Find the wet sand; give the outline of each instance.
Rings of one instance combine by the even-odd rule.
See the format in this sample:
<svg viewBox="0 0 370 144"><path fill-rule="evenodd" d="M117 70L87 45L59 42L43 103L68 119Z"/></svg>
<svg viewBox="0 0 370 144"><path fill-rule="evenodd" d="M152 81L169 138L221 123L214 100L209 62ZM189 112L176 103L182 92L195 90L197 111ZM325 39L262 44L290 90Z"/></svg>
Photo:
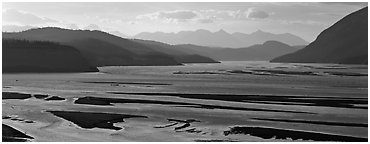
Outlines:
<svg viewBox="0 0 370 144"><path fill-rule="evenodd" d="M197 99L217 100L226 101L240 102L255 103L267 103L271 104L292 105L317 106L338 107L350 108L354 108L367 109L367 107L356 106L356 104L367 104L367 98L356 98L330 97L317 96L313 97L305 96L306 97L298 96L288 96L266 95L240 95L218 94L193 94L171 93L136 93L114 92L110 92L108 93L117 94L136 95L159 96L172 96L184 98Z"/></svg>
<svg viewBox="0 0 370 144"><path fill-rule="evenodd" d="M33 97L29 94L18 93L10 92L3 92L2 95L2 99L27 99Z"/></svg>
<svg viewBox="0 0 370 144"><path fill-rule="evenodd" d="M252 119L268 121L286 122L289 123L299 123L316 124L320 125L337 126L341 126L358 127L362 127L367 128L368 126L368 124L366 123L346 123L336 122L320 121L314 121L300 120L284 119L276 119L260 118L252 118Z"/></svg>
<svg viewBox="0 0 370 144"><path fill-rule="evenodd" d="M309 132L293 130L279 129L274 128L254 127L233 127L223 133L226 135L237 134L249 134L247 135L257 136L265 139L269 139L273 138L278 139L287 139L289 138L293 140L297 140L299 139L303 140L324 141L355 142L366 142L369 140L366 138L362 138L347 136L336 135L328 134L313 132Z"/></svg>
<svg viewBox="0 0 370 144"><path fill-rule="evenodd" d="M44 99L47 101L58 101L65 100L65 98L62 98L58 96L53 96L49 98Z"/></svg>
<svg viewBox="0 0 370 144"><path fill-rule="evenodd" d="M193 103L175 102L168 101L150 100L130 99L123 99L107 98L87 97L82 97L84 98L80 98L75 101L76 104L80 104L101 105L113 105L110 103L128 103L149 104L154 104L171 105L175 107L189 107L193 108L214 109L221 109L230 110L251 111L257 111L274 112L295 113L305 113L310 114L310 112L298 111L281 110L273 109L266 109L252 108L234 107L226 106L210 105ZM176 105L180 105L181 106L176 106Z"/></svg>
<svg viewBox="0 0 370 144"><path fill-rule="evenodd" d="M87 81L81 83L89 83L98 84L102 84L121 85L119 84L124 85L126 84L131 85L161 85L165 86L170 85L172 84L160 83L148 83L132 82L125 82L109 81L96 81L86 82Z"/></svg>
<svg viewBox="0 0 370 144"><path fill-rule="evenodd" d="M305 72L291 73L291 66L275 66L271 68L267 66L249 66L241 65L242 71L237 71L238 68L229 68L219 71L221 68L203 69L204 65L194 65L197 69L186 70L181 67L145 67L124 67L124 74L115 74L119 69L103 74L17 74L3 75L3 131L25 134L20 137L10 134L2 138L8 141L113 141L144 141L209 142L284 141L367 141L368 128L367 123L368 118L367 91L367 76L336 75L332 74L325 75L323 71L335 71L349 73L363 73L366 69L361 68L355 71L350 68L346 68L334 66L319 66L305 67L304 71L319 71L319 75L313 75ZM172 74L177 71L215 71L228 74ZM254 74L247 74L258 67L262 70L270 68L274 71L260 71ZM286 69L283 73L280 69Z"/></svg>
<svg viewBox="0 0 370 144"><path fill-rule="evenodd" d="M65 111L47 111L57 116L65 119L74 123L83 128L89 129L94 128L99 128L108 129L119 130L123 128L113 126L114 123L120 122L124 122L124 119L133 118L148 118L145 116L132 115L124 114L101 113L89 112L85 112Z"/></svg>
<svg viewBox="0 0 370 144"><path fill-rule="evenodd" d="M34 138L25 134L24 133L17 130L7 125L3 124L2 125L2 141L5 142L25 142L29 140L30 139L34 139Z"/></svg>

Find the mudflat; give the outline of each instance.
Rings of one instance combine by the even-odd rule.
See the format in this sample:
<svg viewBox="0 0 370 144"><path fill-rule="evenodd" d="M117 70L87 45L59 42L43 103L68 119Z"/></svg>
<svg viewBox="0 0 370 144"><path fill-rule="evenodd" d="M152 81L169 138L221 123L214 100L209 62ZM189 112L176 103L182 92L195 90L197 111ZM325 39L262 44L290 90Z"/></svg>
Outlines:
<svg viewBox="0 0 370 144"><path fill-rule="evenodd" d="M13 74L3 74L3 141L158 141L232 142L239 141L367 141L367 121L368 117L367 76L363 75L367 70L366 66L341 65L337 66L315 64L311 65L258 63L253 62L224 62L217 64L196 64L181 66L170 66L162 67L158 66L126 67L100 67L101 73ZM326 71L336 72L329 75ZM213 73L198 73L203 71ZM175 73L180 71L188 73Z"/></svg>

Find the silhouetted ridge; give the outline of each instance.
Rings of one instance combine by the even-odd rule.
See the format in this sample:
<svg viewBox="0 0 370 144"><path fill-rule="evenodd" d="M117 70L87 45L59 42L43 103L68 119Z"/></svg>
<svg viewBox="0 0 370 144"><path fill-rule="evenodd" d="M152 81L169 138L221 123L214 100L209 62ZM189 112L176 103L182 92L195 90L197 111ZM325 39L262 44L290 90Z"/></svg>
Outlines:
<svg viewBox="0 0 370 144"><path fill-rule="evenodd" d="M83 57L79 51L72 47L50 42L33 41L21 40L7 39L3 39L3 73L22 72L96 72L99 70L97 68L90 65Z"/></svg>
<svg viewBox="0 0 370 144"><path fill-rule="evenodd" d="M200 46L187 44L188 45L177 45L178 50L191 54L198 54L209 57L216 60L227 61L235 61L256 60L265 61L270 60L275 57L290 53L295 51L299 49L295 48L288 45L277 41L267 41L262 44L257 44L249 47L237 48L216 48Z"/></svg>
<svg viewBox="0 0 370 144"><path fill-rule="evenodd" d="M195 53L189 53L184 51L178 50L180 49L179 46L176 46L154 41L147 40L133 39L133 41L143 44L155 50L172 56L177 62L182 63L220 63L208 57L203 56Z"/></svg>
<svg viewBox="0 0 370 144"><path fill-rule="evenodd" d="M3 33L3 37L7 38L33 40L58 42L67 45L73 46L78 49L87 60L94 66L126 66L135 65L139 66L144 65L151 65L155 66L162 65L181 65L181 63L185 63L192 62L196 63L203 62L217 62L207 57L198 55L196 56L187 54L176 50L166 44L156 44L156 42L142 42L134 40L125 39L108 33L96 30L73 30L51 27L45 28L38 28L16 33ZM178 51L174 53L169 53L166 51Z"/></svg>
<svg viewBox="0 0 370 144"><path fill-rule="evenodd" d="M265 32L259 30L255 32L250 34L246 34L238 32L231 34L222 29L216 32L211 32L207 30L200 29L195 31L183 31L176 33L166 33L160 32L150 33L146 32L140 33L132 37L148 40L153 40L175 45L180 44L190 44L202 46L220 47L229 48L235 48L246 47L251 46L257 44L261 44L267 41L273 40L282 42L292 46L295 45L305 45L308 43L300 37L294 35L285 33L286 34L276 34Z"/></svg>
<svg viewBox="0 0 370 144"><path fill-rule="evenodd" d="M320 34L315 41L311 43L303 49L298 51L294 53L289 54L273 59L272 62L280 62L303 63L328 63L351 64L367 64L368 50L368 8L366 7L358 11L352 13L343 18L327 29Z"/></svg>

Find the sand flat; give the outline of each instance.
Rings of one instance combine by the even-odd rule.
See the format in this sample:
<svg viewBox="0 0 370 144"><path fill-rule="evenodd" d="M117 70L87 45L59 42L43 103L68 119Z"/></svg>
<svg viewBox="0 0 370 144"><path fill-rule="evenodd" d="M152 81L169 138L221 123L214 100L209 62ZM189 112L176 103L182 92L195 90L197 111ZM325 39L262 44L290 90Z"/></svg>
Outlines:
<svg viewBox="0 0 370 144"><path fill-rule="evenodd" d="M226 64L219 64L205 65L199 64L186 66L162 67L125 67L123 71L121 67L99 68L103 71L110 71L110 73L98 74L94 73L46 74L3 74L3 92L27 94L27 99L3 99L3 106L2 115L11 117L2 122L33 137L30 141L293 141L289 138L277 139L266 139L258 135L251 135L242 133L225 135L224 132L235 126L248 127L266 127L281 130L288 130L321 133L338 136L348 136L367 140L367 76L340 76L326 75L272 76L243 74L221 75L185 75L173 74L174 71L203 71L224 69L229 70L243 69L248 71L247 65L257 70L262 65L251 65L247 63L238 63ZM97 125L87 128L72 119L61 116L53 115L52 111L62 113L98 113L118 115L122 114L142 116L147 118L121 118L109 120ZM305 71L328 71L328 69L305 68ZM350 72L352 69L336 68L329 71L339 71ZM362 73L367 70L363 68L352 70L356 73ZM288 72L297 67L285 66ZM91 117L81 117L83 123ZM119 84L111 85L112 81ZM58 100L48 100L53 97ZM30 120L34 123L26 123ZM178 121L168 121L174 119ZM269 64L261 64L265 66Z"/></svg>

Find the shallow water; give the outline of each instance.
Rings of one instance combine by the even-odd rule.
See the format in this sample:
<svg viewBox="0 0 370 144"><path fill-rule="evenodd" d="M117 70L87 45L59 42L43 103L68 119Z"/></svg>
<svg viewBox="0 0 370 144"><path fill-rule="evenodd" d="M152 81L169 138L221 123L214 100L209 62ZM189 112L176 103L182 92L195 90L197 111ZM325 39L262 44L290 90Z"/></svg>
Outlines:
<svg viewBox="0 0 370 144"><path fill-rule="evenodd" d="M368 86L367 65L307 64L293 64L271 63L261 61L255 62L247 62L224 62L217 64L189 64L182 66L140 66L118 67L101 67L99 73L17 74L3 74L3 92L17 92L35 94L44 94L66 98L66 101L49 101L33 98L22 100L3 100L3 115L14 115L35 121L35 123L29 124L18 123L7 119L2 122L20 129L35 137L35 141L69 141L61 137L69 137L75 141L189 141L206 141L210 140L221 141L279 141L274 139L266 139L262 137L240 134L225 136L223 132L234 126L271 127L275 128L367 138L367 127L359 127L367 124L367 92ZM117 131L99 129L85 130L77 125L65 126L69 121L46 112L55 110L84 111L119 113L148 116L148 119L132 119L122 122L124 129ZM86 96L122 99L131 99L129 104L122 100L114 101L109 105L75 104L75 100ZM173 129L182 125L160 128L153 128L157 125L164 125L172 123L166 120L171 118L180 119L195 119L201 122L191 123L190 127L182 132ZM226 98L213 99L211 95L223 95L223 97L240 97L244 99L230 101ZM46 130L53 131L55 138L46 137L44 132L37 129L47 126ZM162 102L165 101L187 103L186 105L173 105ZM72 137L71 132L75 133L86 132L80 137ZM107 136L101 135L101 140L95 136L100 133L109 135ZM177 94L192 94L195 96L182 96ZM269 121L265 119L279 119L280 121ZM304 113L293 113L287 111L306 112ZM306 75L305 71L316 75ZM265 72L254 73L261 70ZM203 94L209 94L208 98ZM122 136L123 132L127 136Z"/></svg>

